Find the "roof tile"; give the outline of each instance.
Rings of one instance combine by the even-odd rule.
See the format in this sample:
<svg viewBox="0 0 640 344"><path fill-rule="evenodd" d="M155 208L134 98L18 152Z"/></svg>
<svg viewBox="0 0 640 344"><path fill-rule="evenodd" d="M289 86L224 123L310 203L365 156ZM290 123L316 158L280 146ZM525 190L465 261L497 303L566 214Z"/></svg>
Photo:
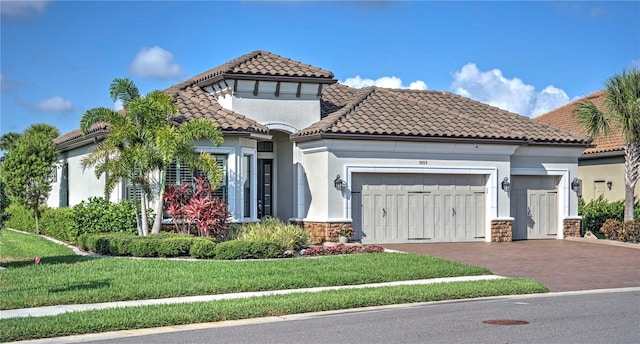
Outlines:
<svg viewBox="0 0 640 344"><path fill-rule="evenodd" d="M322 120L293 135L299 137L317 134L338 133L366 135L385 135L415 137L433 137L512 140L542 143L567 143L586 144L590 141L587 136L574 133L534 121L528 118L457 95L447 92L398 89L390 89L374 87L355 89L339 84L333 84L322 94Z"/></svg>
<svg viewBox="0 0 640 344"><path fill-rule="evenodd" d="M599 91L594 93L549 112L534 118L538 122L556 126L573 132L580 133L584 135L588 135L588 131L582 127L573 113L579 102L586 100L592 101L597 108L602 109L605 96L604 91ZM595 147L585 150L584 155L590 154L619 151L624 151L624 136L619 124L614 123L609 134L605 136L594 138Z"/></svg>

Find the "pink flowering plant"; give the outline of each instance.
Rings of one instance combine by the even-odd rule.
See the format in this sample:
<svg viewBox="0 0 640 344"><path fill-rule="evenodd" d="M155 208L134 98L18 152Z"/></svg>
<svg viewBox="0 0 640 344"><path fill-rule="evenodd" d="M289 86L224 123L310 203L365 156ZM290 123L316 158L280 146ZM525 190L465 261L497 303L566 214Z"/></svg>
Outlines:
<svg viewBox="0 0 640 344"><path fill-rule="evenodd" d="M342 224L336 226L332 228L331 233L332 235L337 236L341 236L345 237L350 238L354 235L354 231L351 226L350 226L346 224Z"/></svg>

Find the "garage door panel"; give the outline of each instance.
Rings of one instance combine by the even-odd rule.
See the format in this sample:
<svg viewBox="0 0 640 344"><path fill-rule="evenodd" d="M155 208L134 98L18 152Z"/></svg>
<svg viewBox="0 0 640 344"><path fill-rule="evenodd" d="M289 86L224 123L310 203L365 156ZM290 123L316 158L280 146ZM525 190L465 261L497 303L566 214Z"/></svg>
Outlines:
<svg viewBox="0 0 640 344"><path fill-rule="evenodd" d="M413 242L417 240L444 241L457 241L480 240L484 233L485 217L484 210L486 175L446 175L416 174L378 175L374 177L366 174L354 174L354 191L358 192L357 186L361 185L361 222L360 230L368 242ZM354 198L352 204L357 207L358 198ZM374 197L373 203L367 201L368 197ZM379 200L378 195L385 195ZM371 185L366 183L376 183Z"/></svg>
<svg viewBox="0 0 640 344"><path fill-rule="evenodd" d="M511 213L514 218L513 229L513 240L536 239L545 239L556 236L558 228L557 223L557 213L558 209L557 198L557 188L558 178L553 176L514 176L512 179L511 202Z"/></svg>

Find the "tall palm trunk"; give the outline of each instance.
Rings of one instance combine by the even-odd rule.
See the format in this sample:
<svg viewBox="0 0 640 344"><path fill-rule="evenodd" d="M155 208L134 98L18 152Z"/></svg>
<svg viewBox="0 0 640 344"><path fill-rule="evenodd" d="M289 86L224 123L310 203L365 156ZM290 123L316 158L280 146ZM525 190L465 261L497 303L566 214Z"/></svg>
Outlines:
<svg viewBox="0 0 640 344"><path fill-rule="evenodd" d="M639 178L638 167L640 164L640 144L636 143L627 143L624 145L625 155L625 200L624 221L632 221L634 218L634 190Z"/></svg>
<svg viewBox="0 0 640 344"><path fill-rule="evenodd" d="M163 208L164 202L163 198L165 189L164 184L165 186L165 177L164 168L161 168L159 172L159 179L160 183L159 188L159 195L155 213L156 214L152 228L152 234L160 233L163 215Z"/></svg>
<svg viewBox="0 0 640 344"><path fill-rule="evenodd" d="M146 237L149 233L148 226L148 219L146 199L146 193L142 189L140 200L141 198L141 219L142 235Z"/></svg>

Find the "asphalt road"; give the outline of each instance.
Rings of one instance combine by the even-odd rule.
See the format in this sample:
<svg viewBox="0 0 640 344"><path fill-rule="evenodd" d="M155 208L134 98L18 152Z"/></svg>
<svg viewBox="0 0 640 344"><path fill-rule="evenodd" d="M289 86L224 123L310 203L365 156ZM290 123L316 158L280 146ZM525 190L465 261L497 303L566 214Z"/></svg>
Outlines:
<svg viewBox="0 0 640 344"><path fill-rule="evenodd" d="M67 338L66 342L98 343L102 344L157 343L277 343L281 344L294 343L481 343L640 343L640 288L602 292L577 292L553 294L542 296L525 296L404 305L298 315L283 317L190 326L201 328L192 330L180 330L188 327L149 329L137 333L157 333L147 335L131 336L137 332L133 331L110 334L110 339L95 341L80 341ZM527 323L519 325L494 325L483 322L489 320L515 320Z"/></svg>

